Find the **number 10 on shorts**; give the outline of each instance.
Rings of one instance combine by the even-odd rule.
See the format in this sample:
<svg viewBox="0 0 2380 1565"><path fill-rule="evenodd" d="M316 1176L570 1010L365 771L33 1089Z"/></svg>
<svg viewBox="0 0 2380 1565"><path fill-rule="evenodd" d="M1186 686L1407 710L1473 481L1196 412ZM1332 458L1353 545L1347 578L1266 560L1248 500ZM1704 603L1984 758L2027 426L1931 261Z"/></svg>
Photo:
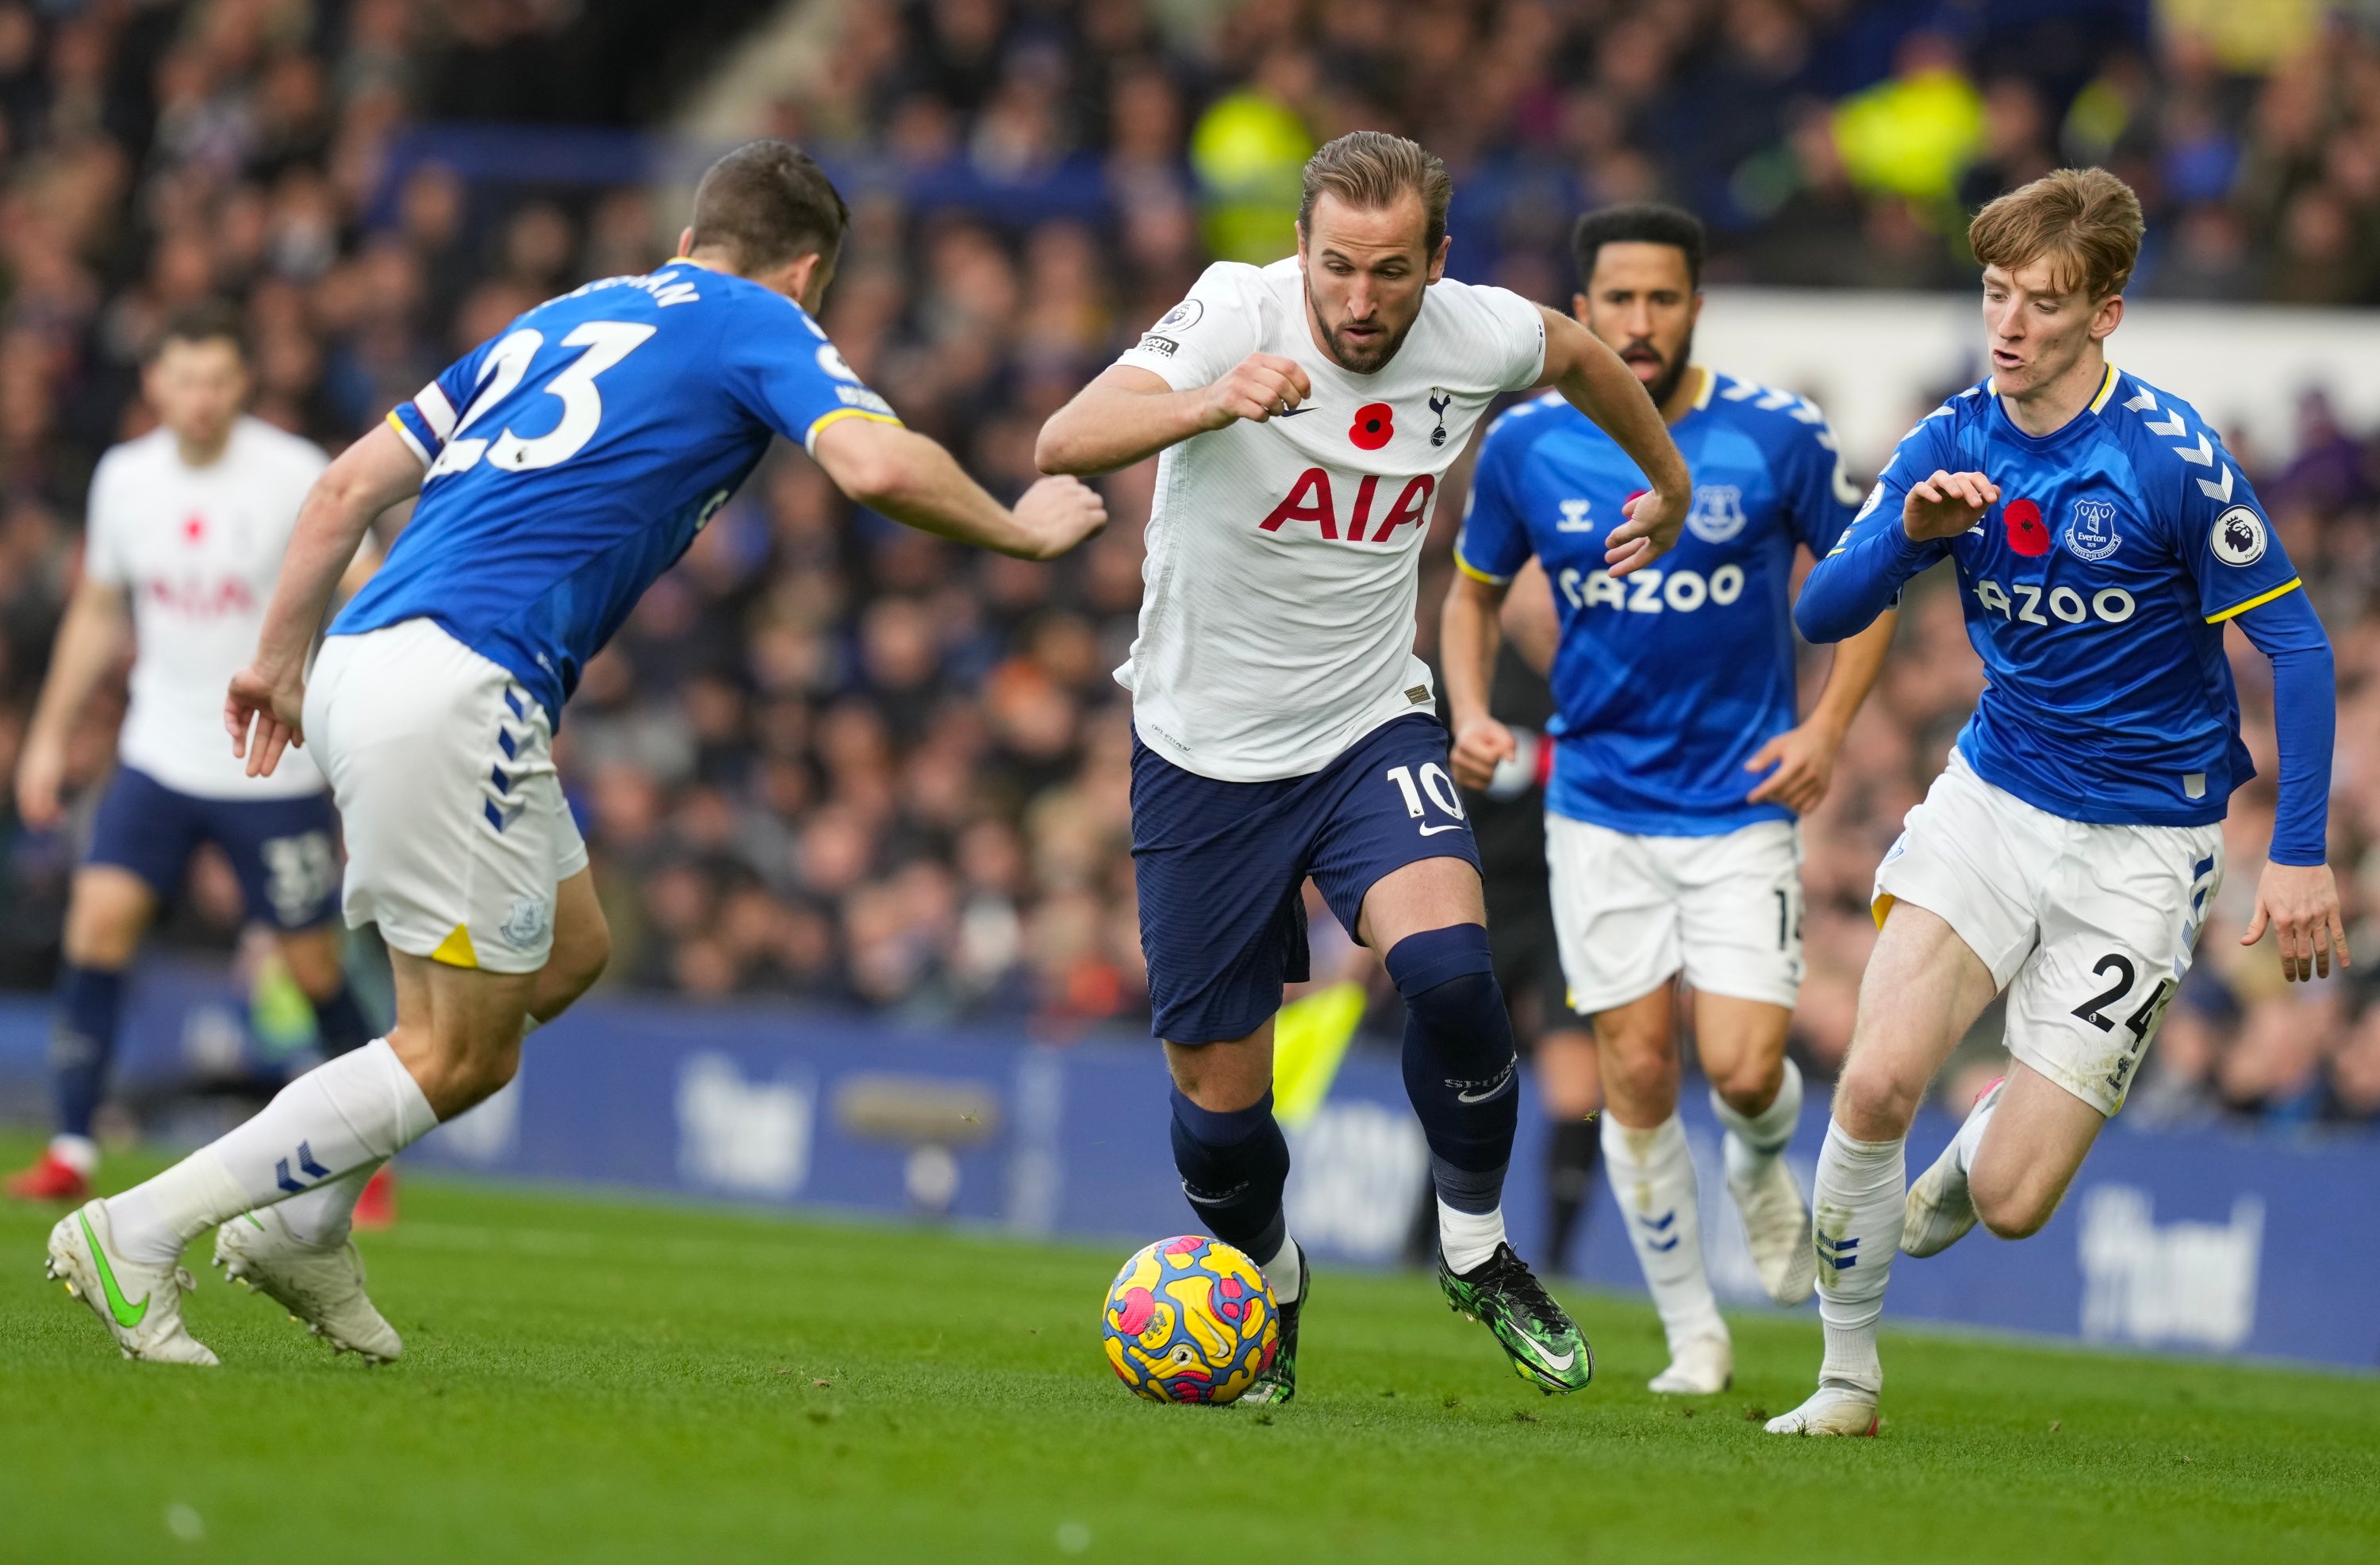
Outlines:
<svg viewBox="0 0 2380 1565"><path fill-rule="evenodd" d="M1454 824L1420 826L1420 834L1427 836L1456 829L1464 819L1458 792L1449 772L1433 761L1420 767L1418 786L1414 769L1403 764L1388 770L1385 777L1399 790L1409 817L1419 821L1426 814L1423 795L1426 792L1429 802L1454 818Z"/></svg>

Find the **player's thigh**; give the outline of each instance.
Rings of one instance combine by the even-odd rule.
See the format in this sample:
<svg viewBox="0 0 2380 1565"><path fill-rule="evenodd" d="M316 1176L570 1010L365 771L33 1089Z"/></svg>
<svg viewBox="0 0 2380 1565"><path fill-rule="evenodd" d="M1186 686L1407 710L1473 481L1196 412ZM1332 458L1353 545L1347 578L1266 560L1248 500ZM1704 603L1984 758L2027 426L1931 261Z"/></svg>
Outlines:
<svg viewBox="0 0 2380 1565"><path fill-rule="evenodd" d="M2041 943L2009 989L2007 1038L2010 1055L2107 1117L2119 1110L2192 956L2199 925L2221 878L2221 829L2074 825L2066 866L2045 895Z"/></svg>
<svg viewBox="0 0 2380 1565"><path fill-rule="evenodd" d="M394 950L390 952L397 1005L397 1021L385 1038L442 1121L465 1110L501 1089L516 1073L523 1026L536 975L477 970Z"/></svg>
<svg viewBox="0 0 2380 1565"><path fill-rule="evenodd" d="M181 883L190 854L200 839L193 801L135 769L120 766L108 782L92 822L91 838L71 889L63 940L67 960L80 964L116 969L128 962L160 904L171 899Z"/></svg>
<svg viewBox="0 0 2380 1565"><path fill-rule="evenodd" d="M1803 978L1801 847L1797 825L1771 819L1707 837L1666 837L1649 840L1676 892L1678 937L1684 981L1700 997L1723 997L1791 1011ZM1697 1042L1705 1034L1703 1013L1697 1009Z"/></svg>
<svg viewBox="0 0 2380 1565"><path fill-rule="evenodd" d="M551 950L558 874L577 841L553 769L550 722L540 706L505 671L421 619L358 637L334 637L325 644L307 701L307 733L336 796L348 852L345 898L348 923L377 922L391 951L466 970L527 976L544 966Z"/></svg>
<svg viewBox="0 0 2380 1565"><path fill-rule="evenodd" d="M1912 901L1890 904L1864 976L1852 1043L1838 1082L1833 1115L1848 1134L1861 1140L1888 1140L1905 1134L1928 1083L1998 990L1987 966L1947 919Z"/></svg>
<svg viewBox="0 0 2380 1565"><path fill-rule="evenodd" d="M1681 1070L1676 989L1667 983L1633 1000L1596 1012L1592 1023L1603 1090L1614 1117L1630 1128L1647 1129L1662 1123L1676 1110Z"/></svg>
<svg viewBox="0 0 2380 1565"><path fill-rule="evenodd" d="M337 911L340 879L337 817L328 792L319 792L287 798L209 801L201 812L202 835L222 848L241 887L248 917L285 935L326 925Z"/></svg>
<svg viewBox="0 0 2380 1565"><path fill-rule="evenodd" d="M1140 926L1156 1036L1173 1043L1192 1046L1244 1039L1259 1029L1280 1008L1284 982L1305 980L1309 970L1302 888L1314 814L1303 790L1293 782L1235 783L1202 777L1174 765L1135 740L1132 766L1133 853Z"/></svg>
<svg viewBox="0 0 2380 1565"><path fill-rule="evenodd" d="M1979 1217L1989 1231L2003 1238L2024 1237L2039 1230L2052 1217L2107 1119L2102 1112L2019 1060L2014 1063L1970 1170L1970 1189Z"/></svg>
<svg viewBox="0 0 2380 1565"><path fill-rule="evenodd" d="M1486 924L1485 900L1476 845L1450 770L1446 730L1429 718L1407 715L1371 732L1309 782L1316 815L1309 871L1335 916L1365 943L1384 953L1413 933L1461 924Z"/></svg>
<svg viewBox="0 0 2380 1565"><path fill-rule="evenodd" d="M1547 859L1557 944L1572 1008L1580 1014L1598 1016L1667 989L1682 967L1676 888L1648 839L1549 814L1546 821Z"/></svg>
<svg viewBox="0 0 2380 1565"><path fill-rule="evenodd" d="M540 1022L552 1020L595 983L610 963L611 938L607 921L595 891L582 844L578 853L579 867L563 876L556 887L553 944L545 966L540 971L528 1011Z"/></svg>

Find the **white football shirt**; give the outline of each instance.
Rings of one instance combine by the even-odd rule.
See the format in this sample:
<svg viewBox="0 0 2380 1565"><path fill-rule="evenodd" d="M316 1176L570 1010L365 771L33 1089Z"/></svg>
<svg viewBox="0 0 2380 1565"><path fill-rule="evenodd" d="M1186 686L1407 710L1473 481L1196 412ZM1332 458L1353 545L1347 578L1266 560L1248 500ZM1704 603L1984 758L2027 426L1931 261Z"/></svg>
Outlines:
<svg viewBox="0 0 2380 1565"><path fill-rule="evenodd" d="M252 417L240 418L218 460L202 468L184 464L175 436L162 429L107 451L95 470L88 508L85 570L93 579L126 589L137 637L129 707L118 741L119 759L177 792L207 798L278 798L319 793L326 783L306 751L292 747L270 778L248 779L224 728L222 714L229 678L254 657L264 615L302 500L328 462L318 447Z"/></svg>
<svg viewBox="0 0 2380 1565"><path fill-rule="evenodd" d="M1442 479L1494 397L1536 382L1545 359L1544 321L1537 306L1507 290L1445 280L1427 287L1416 322L1389 363L1372 375L1346 371L1314 343L1304 299L1302 265L1294 256L1264 268L1220 261L1118 362L1153 371L1177 391L1211 383L1256 351L1294 358L1310 377L1311 394L1291 417L1232 423L1163 451L1150 519L1139 631L1117 681L1134 693L1135 726L1145 745L1196 774L1233 782L1276 780L1316 772L1375 728L1408 712L1436 710L1429 672L1414 652L1420 552Z"/></svg>

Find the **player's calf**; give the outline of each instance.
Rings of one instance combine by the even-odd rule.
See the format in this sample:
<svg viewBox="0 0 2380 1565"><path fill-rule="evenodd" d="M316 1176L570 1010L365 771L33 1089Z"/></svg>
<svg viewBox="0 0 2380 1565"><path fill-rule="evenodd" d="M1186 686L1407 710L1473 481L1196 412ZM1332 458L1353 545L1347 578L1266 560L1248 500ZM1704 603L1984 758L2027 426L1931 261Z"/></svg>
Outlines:
<svg viewBox="0 0 2380 1565"><path fill-rule="evenodd" d="M1459 1275L1487 1261L1504 1240L1500 1196L1518 1124L1517 1054L1483 925L1465 923L1408 935L1389 950L1385 965L1408 1007L1402 1063L1407 1090L1428 1143L1439 1209L1441 1247L1449 1266Z"/></svg>

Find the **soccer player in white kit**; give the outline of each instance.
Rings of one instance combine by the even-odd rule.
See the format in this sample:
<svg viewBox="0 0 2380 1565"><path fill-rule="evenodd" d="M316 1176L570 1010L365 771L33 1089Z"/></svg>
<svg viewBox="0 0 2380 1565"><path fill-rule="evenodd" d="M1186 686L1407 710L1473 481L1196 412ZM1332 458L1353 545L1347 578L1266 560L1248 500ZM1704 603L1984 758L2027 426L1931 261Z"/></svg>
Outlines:
<svg viewBox="0 0 2380 1565"><path fill-rule="evenodd" d="M1453 1307L1487 1324L1521 1375L1549 1393L1585 1387L1593 1368L1585 1340L1506 1243L1500 1200L1518 1114L1513 1037L1489 953L1476 852L1451 778L1427 669L1413 653L1419 556L1439 480L1494 397L1549 384L1606 427L1652 480L1609 539L1609 568L1625 576L1675 541L1689 489L1685 466L1633 373L1580 325L1504 290L1442 280L1450 181L1439 161L1409 140L1359 131L1322 148L1305 167L1296 257L1262 268L1224 262L1043 429L1037 455L1045 472L1106 472L1161 452L1138 637L1117 679L1135 694L1134 850L1154 1016L1172 1075L1172 1138L1186 1196L1215 1234L1258 1261L1282 1310L1281 1346L1248 1397L1276 1402L1292 1397L1307 1268L1281 1213L1290 1151L1271 1111L1273 1021L1285 983L1308 977L1301 885L1310 874L1342 924L1384 957L1407 1009L1404 1079L1429 1146L1440 1218L1439 1282Z"/></svg>
<svg viewBox="0 0 2380 1565"><path fill-rule="evenodd" d="M1876 1333L1893 1256L1936 1255L1982 1223L2002 1239L2034 1234L2050 1219L2104 1124L2119 1110L2180 980L2222 878L2227 797L2252 776L2224 642L2231 623L2271 661L2278 776L2273 835L2244 945L2274 928L2287 981L2311 979L2349 956L2325 834L2336 721L2333 653L2295 570L2230 455L2193 408L2107 360L2143 230L2139 200L2119 178L2097 168L2056 171L1988 204L1971 224L1993 374L1929 414L1903 439L1853 526L1805 582L1795 622L1814 642L1856 635L1920 569L1949 557L1987 686L1949 763L1879 866L1873 899L1879 926L1813 1194L1825 1353L1815 1395L1766 1426L1778 1435L1874 1435L1882 1381ZM2005 991L2010 1074L1981 1097L1949 1148L1904 1192L1906 1133L1929 1080L1992 997Z"/></svg>
<svg viewBox="0 0 2380 1565"><path fill-rule="evenodd" d="M115 771L101 801L67 907L53 1052L58 1129L40 1160L7 1182L11 1196L80 1202L100 1160L91 1122L104 1094L122 1010L127 969L159 906L176 894L194 847L211 840L226 855L241 886L248 917L272 926L291 975L315 1008L322 1051L335 1056L364 1044L370 1032L346 978L335 916L339 874L336 819L324 778L308 759L268 778L250 777L222 743L219 691L251 651L300 503L327 460L314 444L240 412L250 382L237 310L218 302L185 309L166 322L143 370L143 391L162 427L104 454L91 485L82 573L68 603L17 771L18 815L35 831L59 824L72 730L129 636L137 648Z"/></svg>

